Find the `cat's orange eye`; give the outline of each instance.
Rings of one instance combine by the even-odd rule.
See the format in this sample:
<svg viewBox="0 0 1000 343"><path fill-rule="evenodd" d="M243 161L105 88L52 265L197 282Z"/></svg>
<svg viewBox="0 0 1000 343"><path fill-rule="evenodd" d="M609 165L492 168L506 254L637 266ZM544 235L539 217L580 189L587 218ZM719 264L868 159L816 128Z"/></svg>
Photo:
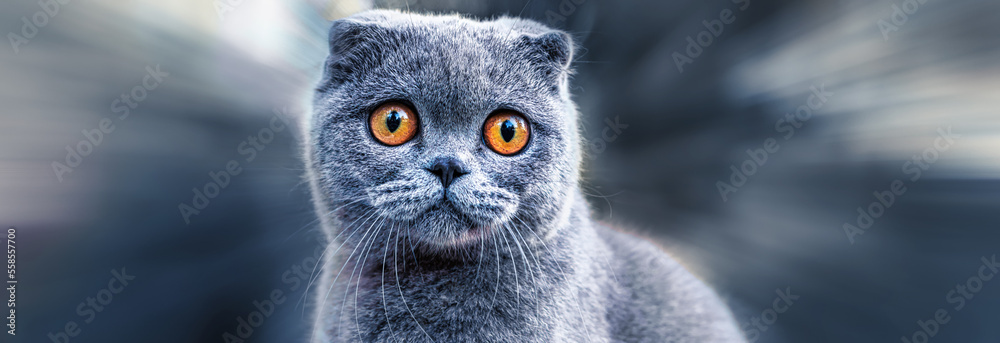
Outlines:
<svg viewBox="0 0 1000 343"><path fill-rule="evenodd" d="M500 154L505 155L512 155L518 153L527 145L530 135L530 130L528 122L522 115L512 111L501 111L491 115L486 121L484 125L483 132L484 141L491 149Z"/></svg>
<svg viewBox="0 0 1000 343"><path fill-rule="evenodd" d="M382 105L372 112L369 121L370 130L375 138L380 142L387 145L394 146L402 144L408 141L414 137L418 130L419 125L416 113L409 107L403 104L397 103L388 103Z"/></svg>

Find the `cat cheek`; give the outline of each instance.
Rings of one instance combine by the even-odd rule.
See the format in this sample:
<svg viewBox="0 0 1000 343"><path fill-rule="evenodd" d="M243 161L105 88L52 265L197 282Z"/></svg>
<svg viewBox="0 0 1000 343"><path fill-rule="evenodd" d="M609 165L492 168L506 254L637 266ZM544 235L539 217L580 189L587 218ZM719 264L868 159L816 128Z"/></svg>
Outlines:
<svg viewBox="0 0 1000 343"><path fill-rule="evenodd" d="M390 219L399 220L412 220L423 214L443 196L443 189L424 178L418 178L387 182L366 190L372 206L376 208L379 214Z"/></svg>
<svg viewBox="0 0 1000 343"><path fill-rule="evenodd" d="M517 209L519 202L517 196L510 192L491 186L462 186L449 188L448 193L449 199L461 212L474 220L481 225L496 225L508 221Z"/></svg>

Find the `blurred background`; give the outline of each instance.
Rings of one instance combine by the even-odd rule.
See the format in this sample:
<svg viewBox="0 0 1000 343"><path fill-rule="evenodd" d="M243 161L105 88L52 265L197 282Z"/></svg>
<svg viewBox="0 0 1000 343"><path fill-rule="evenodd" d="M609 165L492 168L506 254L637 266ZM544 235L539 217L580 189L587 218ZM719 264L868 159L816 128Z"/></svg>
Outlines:
<svg viewBox="0 0 1000 343"><path fill-rule="evenodd" d="M322 241L309 201L294 124L305 111L326 54L328 22L373 7L489 18L505 15L531 18L572 33L579 46L572 89L582 113L588 149L584 187L599 217L655 240L719 291L753 342L997 342L1000 337L1000 282L987 280L988 262L1000 249L1000 2L967 0L712 1L482 0L294 1L252 0L176 1L17 1L0 4L0 29L7 39L0 51L0 227L16 231L16 336L0 335L1 342L300 342L307 337L310 308L302 306L305 284ZM286 299L269 310L259 305L277 291ZM226 179L218 175L235 160L241 172ZM111 279L135 277L122 289ZM249 317L253 332L237 331Z"/></svg>

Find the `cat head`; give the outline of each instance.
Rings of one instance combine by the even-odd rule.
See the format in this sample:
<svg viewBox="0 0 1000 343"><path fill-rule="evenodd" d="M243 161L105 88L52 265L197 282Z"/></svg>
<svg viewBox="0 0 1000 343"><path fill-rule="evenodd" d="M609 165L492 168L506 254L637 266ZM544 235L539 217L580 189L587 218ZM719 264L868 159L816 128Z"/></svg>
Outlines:
<svg viewBox="0 0 1000 343"><path fill-rule="evenodd" d="M343 230L364 230L374 226L397 229L413 241L434 248L462 247L501 230L534 230L542 236L568 217L568 210L578 182L581 153L575 105L571 102L567 84L574 47L570 35L527 20L504 18L482 22L451 16L429 16L389 11L369 11L333 22L329 35L330 54L314 99L314 110L308 121L307 151L314 194L320 213L340 223Z"/></svg>

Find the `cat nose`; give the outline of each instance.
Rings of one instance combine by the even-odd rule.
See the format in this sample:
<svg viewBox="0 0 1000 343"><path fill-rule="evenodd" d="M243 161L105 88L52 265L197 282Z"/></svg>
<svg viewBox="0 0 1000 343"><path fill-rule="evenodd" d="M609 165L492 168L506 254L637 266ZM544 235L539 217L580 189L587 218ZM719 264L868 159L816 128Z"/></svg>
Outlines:
<svg viewBox="0 0 1000 343"><path fill-rule="evenodd" d="M455 158L449 157L442 158L436 158L432 163L430 167L426 169L439 177L444 188L448 188L451 183L457 178L468 173L463 164Z"/></svg>

